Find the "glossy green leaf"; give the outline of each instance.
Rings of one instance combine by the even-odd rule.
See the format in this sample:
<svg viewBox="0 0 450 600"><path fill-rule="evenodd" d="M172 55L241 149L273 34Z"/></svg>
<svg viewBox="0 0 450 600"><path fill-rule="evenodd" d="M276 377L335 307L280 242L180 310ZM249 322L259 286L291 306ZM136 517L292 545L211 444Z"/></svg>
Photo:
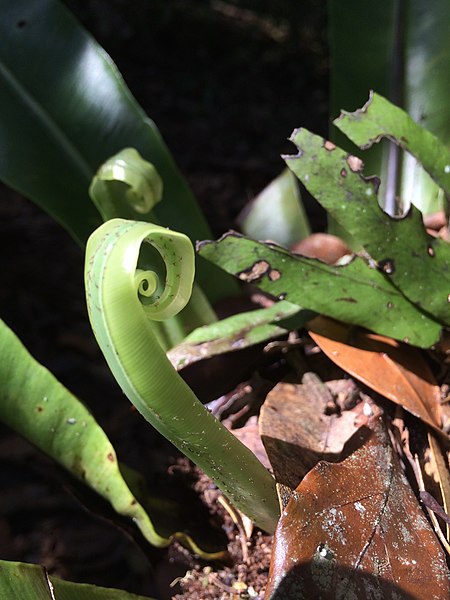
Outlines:
<svg viewBox="0 0 450 600"><path fill-rule="evenodd" d="M361 148L365 149L380 141L383 137L388 138L415 157L438 185L450 196L450 151L438 138L415 122L406 112L394 105L378 94L372 92L369 99L363 107L352 113L345 111L333 122L345 135Z"/></svg>
<svg viewBox="0 0 450 600"><path fill-rule="evenodd" d="M52 0L19 0L1 3L0 37L0 179L37 203L68 229L80 243L84 243L90 234L101 222L100 214L89 199L88 190L92 178L101 164L111 156L126 147L136 148L144 158L153 163L164 183L163 201L155 208L156 219L165 225L184 232L194 240L210 236L207 224L187 185L176 166L155 125L143 112L132 96L111 59L75 20L62 3ZM198 280L213 301L234 290L206 265L199 264Z"/></svg>
<svg viewBox="0 0 450 600"><path fill-rule="evenodd" d="M276 178L253 200L243 209L238 221L242 232L249 237L260 240L270 240L287 247L308 236L311 232L308 220L304 210L297 182L290 171L286 169Z"/></svg>
<svg viewBox="0 0 450 600"><path fill-rule="evenodd" d="M441 327L436 321L420 311L401 294L378 270L371 268L360 258L356 257L346 266L330 266L318 260L292 255L283 248L247 239L234 233L229 233L215 242L204 242L198 245L200 254L243 281L249 282L276 297L345 322L366 327L372 330L397 339L406 339L413 345L428 347L438 340Z"/></svg>
<svg viewBox="0 0 450 600"><path fill-rule="evenodd" d="M153 224L112 218L96 230L89 239L86 250L85 273L86 296L90 321L100 347L115 378L126 395L147 421L204 471L242 512L246 514L260 527L270 532L274 530L279 514L273 478L253 454L208 411L173 367L155 335L153 323L176 315L187 303L193 283L195 254L189 239L184 235ZM165 280L159 281L151 264L139 265L141 248L150 245L157 249L166 267Z"/></svg>
<svg viewBox="0 0 450 600"><path fill-rule="evenodd" d="M332 58L331 81L331 115L336 118L341 109L353 110L365 103L370 88L405 109L416 122L424 126L445 143L450 142L450 106L448 102L448 91L450 84L450 37L447 32L450 18L450 5L447 0L436 0L432 5L426 0L387 0L382 3L367 0L347 2L344 7L339 0L330 0L330 46ZM442 209L442 193L412 156L406 156L402 159L393 144L382 144L370 149L365 158L367 173L380 175L382 180L380 201L392 212L396 194L400 194L403 207L408 208L411 202L426 213ZM333 129L331 137L339 146L354 153L355 148L340 132Z"/></svg>
<svg viewBox="0 0 450 600"><path fill-rule="evenodd" d="M49 575L44 566L0 560L0 597L4 600L133 600L153 600L149 597L137 595L121 590L99 587L92 585L69 582L54 576Z"/></svg>
<svg viewBox="0 0 450 600"><path fill-rule="evenodd" d="M46 369L33 358L10 329L0 320L0 420L5 423L62 465L75 476L111 503L117 513L133 520L147 540L155 546L168 546L171 534L192 548L194 552L206 555L187 534L172 532L168 534L159 532L140 503L129 489L121 473L114 448L101 428L83 404L74 396Z"/></svg>
<svg viewBox="0 0 450 600"><path fill-rule="evenodd" d="M414 206L403 219L393 219L380 209L377 200L378 179L366 178L362 175L363 162L359 159L349 155L329 142L303 129L293 132L291 139L298 148L298 155L285 157L288 165L322 206L358 241L384 274L406 296L421 309L428 312L444 324L450 324L450 305L449 301L450 279L450 245L443 241L429 236L424 228L420 212Z"/></svg>
<svg viewBox="0 0 450 600"><path fill-rule="evenodd" d="M298 306L285 301L281 301L268 308L260 309L237 314L212 324L198 328L185 338L183 342L170 350L167 355L174 367L180 369L200 360L228 352L236 351L286 334L286 329L274 324L296 314L299 328L311 318L311 311L301 311Z"/></svg>

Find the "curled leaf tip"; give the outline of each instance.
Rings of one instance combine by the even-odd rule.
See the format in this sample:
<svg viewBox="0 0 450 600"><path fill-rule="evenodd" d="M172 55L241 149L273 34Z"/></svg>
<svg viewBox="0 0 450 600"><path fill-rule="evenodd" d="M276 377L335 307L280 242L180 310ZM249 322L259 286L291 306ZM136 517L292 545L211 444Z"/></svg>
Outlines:
<svg viewBox="0 0 450 600"><path fill-rule="evenodd" d="M89 191L90 197L99 210L105 220L117 217L129 218L147 215L162 198L163 188L162 180L153 164L143 159L139 153L133 148L125 148L102 164L93 179Z"/></svg>

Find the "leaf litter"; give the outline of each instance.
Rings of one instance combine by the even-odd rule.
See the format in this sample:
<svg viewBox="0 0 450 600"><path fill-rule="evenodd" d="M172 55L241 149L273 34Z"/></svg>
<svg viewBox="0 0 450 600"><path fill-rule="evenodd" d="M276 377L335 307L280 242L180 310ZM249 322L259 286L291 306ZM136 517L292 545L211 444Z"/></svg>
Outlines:
<svg viewBox="0 0 450 600"><path fill-rule="evenodd" d="M308 473L294 492L281 516L274 540L273 557L265 599L352 599L366 598L375 600L387 598L404 599L424 598L439 599L449 598L448 574L444 553L432 531L404 474L390 440L383 417L373 416L347 443L348 456L341 462L334 464L321 461Z"/></svg>

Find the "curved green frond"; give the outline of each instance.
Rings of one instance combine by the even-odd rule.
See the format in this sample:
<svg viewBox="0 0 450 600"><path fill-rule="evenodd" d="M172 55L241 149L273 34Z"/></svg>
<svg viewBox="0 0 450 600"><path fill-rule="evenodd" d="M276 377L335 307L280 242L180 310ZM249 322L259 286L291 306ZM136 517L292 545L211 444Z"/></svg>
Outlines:
<svg viewBox="0 0 450 600"><path fill-rule="evenodd" d="M194 275L194 252L190 241L182 234L147 223L112 219L94 232L87 244L85 278L88 307L92 326L98 341L113 374L127 396L140 412L156 429L203 469L217 484L236 506L267 531L274 531L279 513L273 478L250 451L222 426L202 404L172 366L154 334L151 319L165 319L176 313L188 301ZM156 247L164 260L166 271L164 282L157 281L151 267L140 259L141 246L145 249L146 243Z"/></svg>

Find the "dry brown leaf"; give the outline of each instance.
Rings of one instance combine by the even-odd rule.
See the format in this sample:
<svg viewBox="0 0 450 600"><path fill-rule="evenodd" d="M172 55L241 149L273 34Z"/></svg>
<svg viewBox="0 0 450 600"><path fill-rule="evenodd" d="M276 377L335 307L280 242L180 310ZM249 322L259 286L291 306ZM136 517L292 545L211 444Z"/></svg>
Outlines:
<svg viewBox="0 0 450 600"><path fill-rule="evenodd" d="M402 406L408 411L432 427L442 435L440 396L439 389L429 367L418 350L390 338L356 329L325 317L317 317L308 324L309 333L320 348L334 363L371 388L392 401Z"/></svg>
<svg viewBox="0 0 450 600"><path fill-rule="evenodd" d="M261 440L258 424L258 420L256 416L251 416L244 426L236 429L230 429L231 433L241 441L246 447L250 449L264 466L270 469L271 466L264 446Z"/></svg>
<svg viewBox="0 0 450 600"><path fill-rule="evenodd" d="M303 480L292 496L281 517L275 534L271 566L265 600L334 600L383 599L394 598L398 600L445 600L450 598L449 575L444 554L401 469L382 419L371 419L370 428L362 427L350 441L354 449L343 462L335 464L320 462Z"/></svg>
<svg viewBox="0 0 450 600"><path fill-rule="evenodd" d="M332 395L324 383L314 373L306 373L302 380L302 384L280 383L269 393L261 410L259 422L259 430L277 481L293 489L297 487L302 478L321 460L336 461L340 458L344 445L366 419L363 414L363 406L359 405L350 411L344 411L339 414L325 414L327 407L333 403Z"/></svg>

